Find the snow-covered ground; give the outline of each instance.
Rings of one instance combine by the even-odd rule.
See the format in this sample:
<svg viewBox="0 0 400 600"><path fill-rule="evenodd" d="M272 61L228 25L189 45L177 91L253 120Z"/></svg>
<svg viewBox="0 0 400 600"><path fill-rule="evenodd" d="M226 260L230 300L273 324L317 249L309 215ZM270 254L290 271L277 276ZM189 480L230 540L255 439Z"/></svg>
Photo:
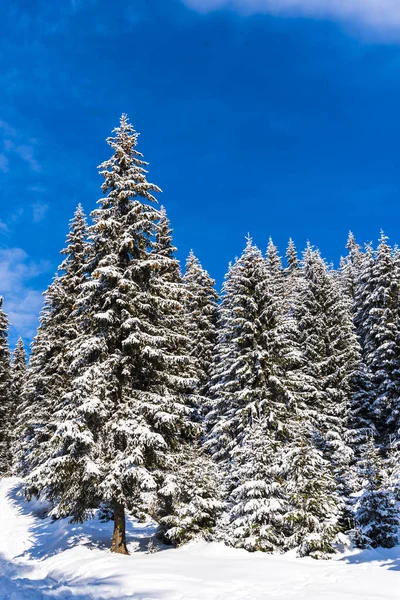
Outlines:
<svg viewBox="0 0 400 600"><path fill-rule="evenodd" d="M109 552L112 525L93 520L81 525L70 525L66 519L54 523L44 516L43 505L25 502L21 492L21 482L14 478L0 480L0 600L114 599L119 600L262 600L272 598L310 600L387 600L400 598L400 547L390 550L348 552L330 561L316 561L312 559L298 559L293 556L272 556L228 548L220 544L193 543L178 549L161 548L155 553L149 552L149 543L154 532L153 523L141 524L131 519L128 528L129 548L131 553L129 557L114 555Z"/></svg>

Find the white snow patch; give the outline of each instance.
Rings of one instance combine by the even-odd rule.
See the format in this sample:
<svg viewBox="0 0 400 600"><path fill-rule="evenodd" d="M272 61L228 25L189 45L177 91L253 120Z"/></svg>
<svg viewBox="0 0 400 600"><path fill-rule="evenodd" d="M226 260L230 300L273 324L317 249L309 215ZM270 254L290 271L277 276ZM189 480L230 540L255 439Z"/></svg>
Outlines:
<svg viewBox="0 0 400 600"><path fill-rule="evenodd" d="M319 561L295 558L293 554L275 556L232 549L217 543L192 543L176 550L160 546L157 553L147 553L147 547L155 531L155 523L141 523L129 518L128 527L129 557L114 555L108 551L112 529L112 523L102 523L96 518L81 525L71 524L66 519L53 522L46 516L46 506L38 502L27 503L23 498L21 481L15 478L0 479L0 600L64 600L74 598L80 600L262 600L268 598L306 600L398 600L400 585L400 547L389 550L349 551L330 561Z"/></svg>

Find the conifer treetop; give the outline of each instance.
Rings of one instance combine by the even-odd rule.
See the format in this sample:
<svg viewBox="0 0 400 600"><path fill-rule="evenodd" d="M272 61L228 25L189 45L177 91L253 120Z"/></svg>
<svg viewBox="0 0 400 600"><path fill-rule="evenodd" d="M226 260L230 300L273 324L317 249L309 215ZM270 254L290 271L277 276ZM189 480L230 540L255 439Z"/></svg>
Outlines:
<svg viewBox="0 0 400 600"><path fill-rule="evenodd" d="M271 274L276 274L280 272L282 268L282 262L278 252L277 248L273 242L272 238L270 236L267 248L267 267Z"/></svg>
<svg viewBox="0 0 400 600"><path fill-rule="evenodd" d="M291 237L289 240L286 252L287 268L288 272L293 272L297 270L299 267L299 261L297 253L296 247Z"/></svg>
<svg viewBox="0 0 400 600"><path fill-rule="evenodd" d="M107 142L114 151L113 156L98 167L105 180L102 186L103 193L108 193L107 197L99 200L99 204L105 207L116 204L123 204L138 195L152 203L158 202L151 192L162 192L159 187L147 181L146 176L147 172L145 167L149 164L143 160L143 155L136 149L139 135L129 121L128 117L124 112L121 117L119 126L112 131L116 136L107 138Z"/></svg>

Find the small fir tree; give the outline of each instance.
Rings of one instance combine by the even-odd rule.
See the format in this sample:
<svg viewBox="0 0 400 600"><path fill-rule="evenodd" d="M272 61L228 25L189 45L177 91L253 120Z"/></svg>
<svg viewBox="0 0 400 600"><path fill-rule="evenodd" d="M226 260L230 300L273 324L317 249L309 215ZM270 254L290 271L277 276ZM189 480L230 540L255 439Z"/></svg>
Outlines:
<svg viewBox="0 0 400 600"><path fill-rule="evenodd" d="M356 544L361 548L370 547L374 548L381 547L390 548L398 544L398 530L399 522L398 511L389 490L387 489L388 483L382 460L372 438L370 438L367 445L365 458L359 463L359 468L364 479L364 489L356 504L355 519L356 526L353 536Z"/></svg>
<svg viewBox="0 0 400 600"><path fill-rule="evenodd" d="M11 376L10 353L8 344L9 326L8 318L3 309L3 297L0 297L0 477L9 474L11 469L12 455L11 440L12 442L11 420L14 409L12 392L11 387L12 380Z"/></svg>
<svg viewBox="0 0 400 600"><path fill-rule="evenodd" d="M230 517L231 543L238 547L242 547L250 551L260 550L269 552L282 551L285 547L285 538L284 515L288 509L282 474L282 447L273 438L268 430L267 423L256 419L242 443L233 453L231 475L234 484L230 499L232 505Z"/></svg>
<svg viewBox="0 0 400 600"><path fill-rule="evenodd" d="M187 444L182 447L181 452L175 456L174 463L175 469L170 471L163 481L163 485L158 492L159 501L155 516L160 525L158 535L164 542L178 546L193 539L204 539L209 541L213 538L217 522L225 506L224 500L226 493L223 473L209 455L204 452L198 444Z"/></svg>
<svg viewBox="0 0 400 600"><path fill-rule="evenodd" d="M335 552L334 545L335 538L339 530L340 504L336 489L336 483L333 477L328 463L324 458L322 452L317 448L312 435L309 422L304 422L304 417L297 423L295 434L286 451L286 460L287 470L285 486L290 507L283 518L288 529L287 542L287 548L296 548L299 556L311 556L318 559L327 558Z"/></svg>

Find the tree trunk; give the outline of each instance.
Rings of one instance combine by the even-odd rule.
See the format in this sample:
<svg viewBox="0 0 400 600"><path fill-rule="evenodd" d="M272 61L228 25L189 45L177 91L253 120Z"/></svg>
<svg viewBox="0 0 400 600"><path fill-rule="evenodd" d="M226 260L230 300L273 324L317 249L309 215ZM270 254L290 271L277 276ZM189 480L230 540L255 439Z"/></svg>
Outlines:
<svg viewBox="0 0 400 600"><path fill-rule="evenodd" d="M114 528L111 547L111 552L123 554L128 555L129 553L126 546L126 526L124 506L118 502L114 502Z"/></svg>

